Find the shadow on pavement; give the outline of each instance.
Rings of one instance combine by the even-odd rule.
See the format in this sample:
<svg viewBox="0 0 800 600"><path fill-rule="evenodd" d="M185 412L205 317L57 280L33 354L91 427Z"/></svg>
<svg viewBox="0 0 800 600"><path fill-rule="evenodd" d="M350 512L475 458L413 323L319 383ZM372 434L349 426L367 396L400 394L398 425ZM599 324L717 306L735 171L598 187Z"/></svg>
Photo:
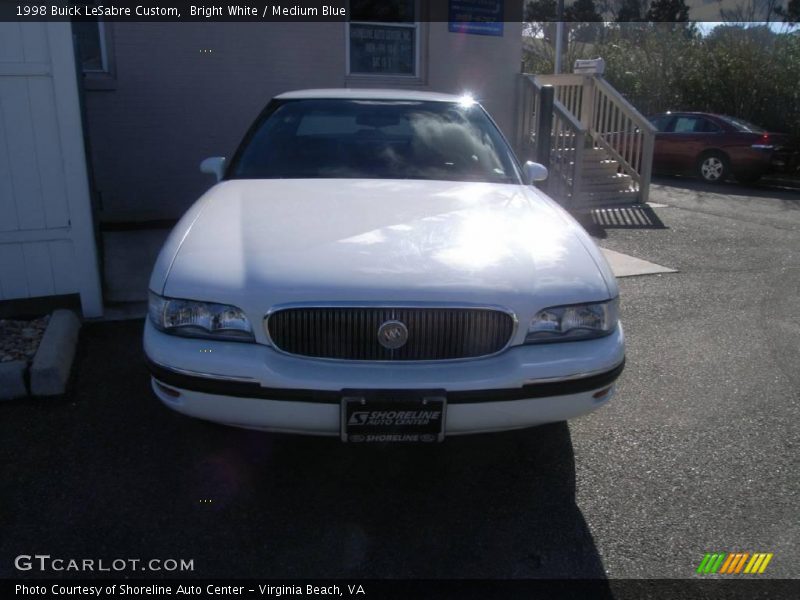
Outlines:
<svg viewBox="0 0 800 600"><path fill-rule="evenodd" d="M82 332L76 375L69 395L57 400L9 403L3 406L1 460L8 466L0 491L5 505L0 576L13 576L13 557L22 553L43 553L66 558L193 558L194 572L162 574L183 577L300 577L455 578L605 577L604 567L575 499L575 464L569 429L564 423L513 433L451 439L433 447L352 447L331 439L270 435L208 424L170 412L151 395L140 344L141 320L87 325ZM127 576L159 576L163 573L133 573ZM81 576L74 573L50 573L59 576Z"/></svg>
<svg viewBox="0 0 800 600"><path fill-rule="evenodd" d="M576 219L591 236L602 239L607 237L606 229L667 229L652 207L645 204L636 204L634 205L593 209L587 212L580 212L573 215Z"/></svg>

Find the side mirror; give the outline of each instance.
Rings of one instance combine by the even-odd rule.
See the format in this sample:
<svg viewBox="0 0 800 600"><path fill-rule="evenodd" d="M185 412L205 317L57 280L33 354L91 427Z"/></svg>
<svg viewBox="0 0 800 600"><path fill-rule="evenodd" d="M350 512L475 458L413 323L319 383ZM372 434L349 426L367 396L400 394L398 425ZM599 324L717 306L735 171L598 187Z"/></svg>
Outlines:
<svg viewBox="0 0 800 600"><path fill-rule="evenodd" d="M523 167L524 178L526 184L531 185L536 182L546 180L548 176L548 169L544 166L542 164L530 161L527 161Z"/></svg>
<svg viewBox="0 0 800 600"><path fill-rule="evenodd" d="M223 176L225 167L226 157L210 157L203 160L200 164L200 171L204 173L214 175L217 181L221 180Z"/></svg>

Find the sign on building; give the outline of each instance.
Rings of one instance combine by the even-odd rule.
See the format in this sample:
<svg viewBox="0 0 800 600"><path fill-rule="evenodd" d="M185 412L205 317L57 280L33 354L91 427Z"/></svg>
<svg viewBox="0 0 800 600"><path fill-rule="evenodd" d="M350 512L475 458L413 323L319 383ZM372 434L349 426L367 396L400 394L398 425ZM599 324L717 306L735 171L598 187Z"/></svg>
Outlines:
<svg viewBox="0 0 800 600"><path fill-rule="evenodd" d="M494 36L503 36L503 0L449 0L449 32Z"/></svg>

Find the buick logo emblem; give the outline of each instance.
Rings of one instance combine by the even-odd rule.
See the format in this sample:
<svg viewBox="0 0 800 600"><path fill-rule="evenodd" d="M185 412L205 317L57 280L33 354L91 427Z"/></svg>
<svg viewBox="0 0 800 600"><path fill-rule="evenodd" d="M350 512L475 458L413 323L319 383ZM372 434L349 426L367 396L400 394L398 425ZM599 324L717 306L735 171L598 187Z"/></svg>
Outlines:
<svg viewBox="0 0 800 600"><path fill-rule="evenodd" d="M404 323L394 320L385 322L379 327L377 336L378 341L384 348L392 350L400 348L405 345L408 339L408 330Z"/></svg>

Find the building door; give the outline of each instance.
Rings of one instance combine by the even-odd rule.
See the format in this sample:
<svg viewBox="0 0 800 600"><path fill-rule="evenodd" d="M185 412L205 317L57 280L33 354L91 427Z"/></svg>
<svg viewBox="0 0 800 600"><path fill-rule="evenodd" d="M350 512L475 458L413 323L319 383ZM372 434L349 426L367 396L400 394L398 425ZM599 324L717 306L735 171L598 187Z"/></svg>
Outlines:
<svg viewBox="0 0 800 600"><path fill-rule="evenodd" d="M84 316L93 317L102 315L102 301L92 220L72 38L69 23L26 23L0 22L0 300L79 293Z"/></svg>

